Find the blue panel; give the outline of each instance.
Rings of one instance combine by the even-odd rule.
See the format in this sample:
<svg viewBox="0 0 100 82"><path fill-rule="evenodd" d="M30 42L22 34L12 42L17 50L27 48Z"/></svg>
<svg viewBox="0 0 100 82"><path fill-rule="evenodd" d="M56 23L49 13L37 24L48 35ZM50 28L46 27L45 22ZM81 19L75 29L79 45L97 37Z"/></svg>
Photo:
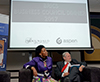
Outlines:
<svg viewBox="0 0 100 82"><path fill-rule="evenodd" d="M8 24L0 23L0 35L3 35L8 36L8 29L9 25Z"/></svg>

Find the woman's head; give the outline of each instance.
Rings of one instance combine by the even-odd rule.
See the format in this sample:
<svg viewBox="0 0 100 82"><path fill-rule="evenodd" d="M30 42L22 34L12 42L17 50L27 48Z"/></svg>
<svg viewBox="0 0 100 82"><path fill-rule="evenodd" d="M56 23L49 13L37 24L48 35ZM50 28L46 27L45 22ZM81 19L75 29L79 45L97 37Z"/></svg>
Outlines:
<svg viewBox="0 0 100 82"><path fill-rule="evenodd" d="M39 45L38 47L37 45L36 52L36 56L41 56L42 58L46 58L44 57L48 56L48 52L47 51L43 45Z"/></svg>

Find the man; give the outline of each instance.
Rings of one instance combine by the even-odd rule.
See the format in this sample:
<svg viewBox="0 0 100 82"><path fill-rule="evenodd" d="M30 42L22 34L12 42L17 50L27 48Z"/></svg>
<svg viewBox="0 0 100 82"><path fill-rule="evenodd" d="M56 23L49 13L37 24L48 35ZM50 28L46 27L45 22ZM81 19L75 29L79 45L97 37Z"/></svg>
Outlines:
<svg viewBox="0 0 100 82"><path fill-rule="evenodd" d="M0 66L4 65L3 64L3 56L2 45L0 43Z"/></svg>
<svg viewBox="0 0 100 82"><path fill-rule="evenodd" d="M87 65L86 62L79 62L75 59L71 59L71 56L69 52L64 52L62 55L62 56L64 60L64 61L57 62L57 66L55 70L55 74L57 78L61 80L61 82L82 82L81 79L82 73L80 72L82 72L84 67ZM69 73L69 67L72 65L76 65L74 64L79 64L78 68L77 66L71 68Z"/></svg>

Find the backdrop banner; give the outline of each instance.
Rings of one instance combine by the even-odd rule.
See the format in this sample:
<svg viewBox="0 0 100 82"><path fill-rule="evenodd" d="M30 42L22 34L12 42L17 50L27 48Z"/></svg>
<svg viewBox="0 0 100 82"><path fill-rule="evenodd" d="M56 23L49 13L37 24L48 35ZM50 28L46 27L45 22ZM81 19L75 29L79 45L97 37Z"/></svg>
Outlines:
<svg viewBox="0 0 100 82"><path fill-rule="evenodd" d="M6 70L6 66L7 54L8 38L8 31L9 27L8 22L8 16L6 15L0 14L0 71L5 71Z"/></svg>

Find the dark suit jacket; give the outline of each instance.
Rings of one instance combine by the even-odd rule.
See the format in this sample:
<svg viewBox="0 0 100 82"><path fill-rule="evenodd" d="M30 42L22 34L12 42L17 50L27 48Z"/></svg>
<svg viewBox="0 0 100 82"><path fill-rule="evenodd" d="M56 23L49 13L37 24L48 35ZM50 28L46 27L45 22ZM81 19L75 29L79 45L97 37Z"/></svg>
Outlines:
<svg viewBox="0 0 100 82"><path fill-rule="evenodd" d="M57 66L54 72L56 77L58 78L56 79L61 79L61 75L62 75L61 71L64 66L64 61L59 61L61 62L57 62ZM86 62L79 62L75 59L72 59L71 63L70 61L71 65L76 64L80 64L80 67L82 65L86 66L87 65Z"/></svg>

